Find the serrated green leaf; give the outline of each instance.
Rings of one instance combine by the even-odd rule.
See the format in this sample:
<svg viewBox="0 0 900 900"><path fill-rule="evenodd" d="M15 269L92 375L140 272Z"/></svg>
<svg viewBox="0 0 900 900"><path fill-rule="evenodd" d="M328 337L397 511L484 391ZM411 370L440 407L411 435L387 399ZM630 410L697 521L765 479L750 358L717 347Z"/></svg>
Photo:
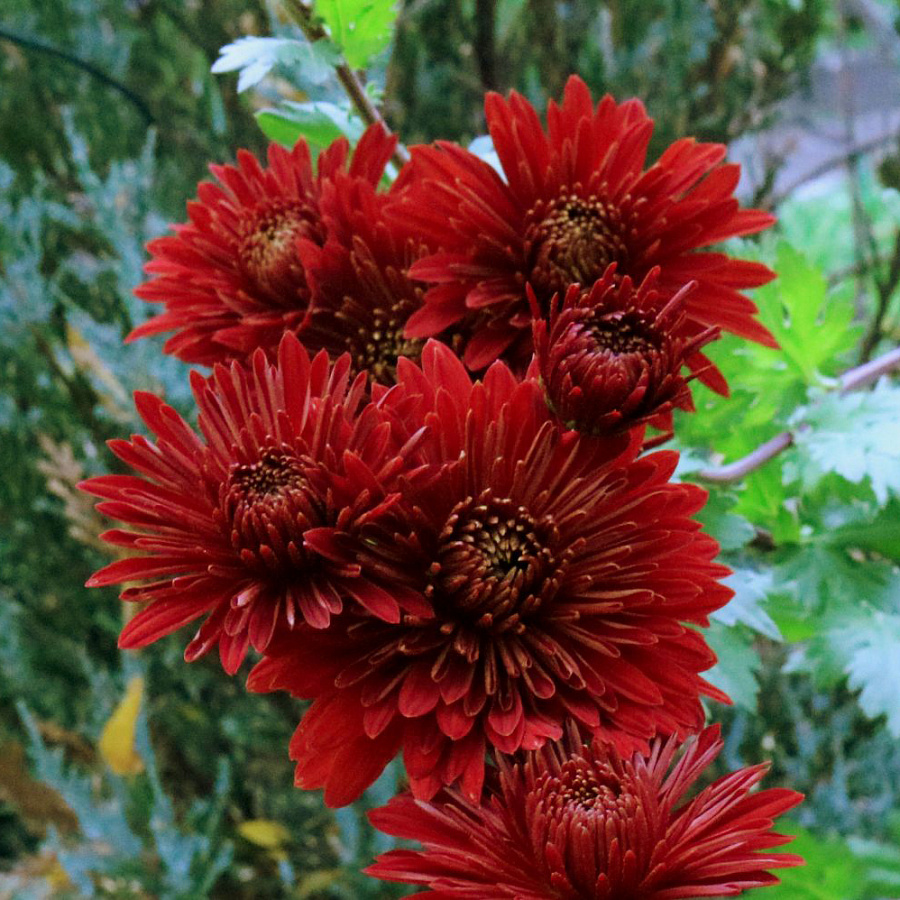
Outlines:
<svg viewBox="0 0 900 900"><path fill-rule="evenodd" d="M852 483L868 482L880 504L887 503L889 491L900 492L900 390L885 379L871 391L846 394L831 393L826 395L814 407L799 411L794 424L806 426L798 429L795 442L798 448L794 463L805 486L812 487L829 472L834 472Z"/></svg>
<svg viewBox="0 0 900 900"><path fill-rule="evenodd" d="M342 51L351 68L365 68L374 57L389 45L397 13L396 0L316 0L315 11L324 19L334 42Z"/></svg>
<svg viewBox="0 0 900 900"><path fill-rule="evenodd" d="M779 459L775 459L753 472L745 481L734 511L743 516L755 525L770 531L776 544L788 544L797 543L800 538L800 524L795 505L787 503L790 497L783 476L783 462Z"/></svg>
<svg viewBox="0 0 900 900"><path fill-rule="evenodd" d="M753 539L755 532L752 524L743 517L735 514L731 511L738 501L736 495L726 490L712 490L704 507L697 515L698 520L703 524L706 531L718 540L722 551L736 550L742 548Z"/></svg>
<svg viewBox="0 0 900 900"><path fill-rule="evenodd" d="M868 620L858 620L847 628L833 631L831 635L833 641L841 642L849 658L847 669L850 687L861 690L859 701L862 708L871 718L886 714L888 730L896 737L900 737L900 614L891 614L873 609Z"/></svg>
<svg viewBox="0 0 900 900"><path fill-rule="evenodd" d="M890 603L898 584L897 577L890 565L876 561L857 561L841 548L832 546L825 539L788 549L783 552L776 567L775 576L776 583L793 594L799 607L809 613L833 612L867 603L876 608L881 608Z"/></svg>
<svg viewBox="0 0 900 900"><path fill-rule="evenodd" d="M726 626L714 621L705 632L706 639L718 658L717 664L703 675L706 679L729 695L735 704L751 711L756 711L759 686L756 675L762 665L758 654L752 645L752 639L748 633L739 628Z"/></svg>
<svg viewBox="0 0 900 900"><path fill-rule="evenodd" d="M900 561L900 502L892 499L871 521L860 521L845 525L830 532L828 538L833 545L845 548L855 548L876 553L896 561Z"/></svg>
<svg viewBox="0 0 900 900"><path fill-rule="evenodd" d="M772 331L779 343L784 358L801 376L808 385L820 384L823 377L834 373L840 356L854 345L858 330L850 326L854 313L852 297L845 293L829 296L825 276L801 254L783 242L778 246L775 268L779 276L776 281L759 289L755 295L761 321Z"/></svg>
<svg viewBox="0 0 900 900"><path fill-rule="evenodd" d="M780 641L782 637L778 627L763 606L774 584L771 571L759 572L749 569L736 569L734 573L722 582L735 590L735 595L727 605L713 613L712 618L723 625L730 626L742 624L773 640Z"/></svg>

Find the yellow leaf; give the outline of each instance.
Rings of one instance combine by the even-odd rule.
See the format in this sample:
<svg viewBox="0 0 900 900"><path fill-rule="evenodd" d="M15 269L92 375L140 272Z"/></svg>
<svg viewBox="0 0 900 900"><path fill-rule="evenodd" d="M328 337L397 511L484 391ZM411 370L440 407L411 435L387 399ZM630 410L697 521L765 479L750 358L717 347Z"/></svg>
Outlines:
<svg viewBox="0 0 900 900"><path fill-rule="evenodd" d="M238 826L238 833L248 841L260 847L270 850L278 849L290 840L290 833L286 827L275 821L258 819L245 821Z"/></svg>
<svg viewBox="0 0 900 900"><path fill-rule="evenodd" d="M333 870L321 870L313 872L303 878L299 885L297 886L295 895L298 900L305 900L313 895L325 890L340 881L343 876L343 871L339 869Z"/></svg>
<svg viewBox="0 0 900 900"><path fill-rule="evenodd" d="M100 754L111 770L118 775L133 775L143 771L144 765L135 748L135 729L143 695L143 677L135 676L130 680L125 695L105 725L99 741Z"/></svg>

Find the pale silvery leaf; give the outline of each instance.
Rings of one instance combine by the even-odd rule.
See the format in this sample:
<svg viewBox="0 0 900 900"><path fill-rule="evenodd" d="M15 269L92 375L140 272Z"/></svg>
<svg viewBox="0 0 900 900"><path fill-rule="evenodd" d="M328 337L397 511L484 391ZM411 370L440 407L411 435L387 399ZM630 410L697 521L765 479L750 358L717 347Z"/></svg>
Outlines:
<svg viewBox="0 0 900 900"><path fill-rule="evenodd" d="M216 74L239 70L238 91L241 92L257 84L277 65L296 66L303 79L314 84L321 84L332 75L333 66L338 57L335 49L328 41L318 41L314 44L285 38L259 37L243 37L221 48L219 57L210 70Z"/></svg>

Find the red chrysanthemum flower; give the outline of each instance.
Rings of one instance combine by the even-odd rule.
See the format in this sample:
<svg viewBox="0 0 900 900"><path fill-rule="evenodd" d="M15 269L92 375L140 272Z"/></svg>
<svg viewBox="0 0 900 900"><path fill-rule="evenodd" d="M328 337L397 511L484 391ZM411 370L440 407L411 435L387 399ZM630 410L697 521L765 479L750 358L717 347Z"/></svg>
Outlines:
<svg viewBox="0 0 900 900"><path fill-rule="evenodd" d="M369 815L374 826L391 835L422 842L423 850L395 850L382 855L366 873L387 880L427 886L435 900L685 900L689 898L734 896L748 889L779 883L768 870L804 864L798 855L766 852L791 840L772 831L774 819L799 804L803 795L781 788L750 793L768 768L763 764L723 776L689 801L684 796L723 747L718 727L711 727L690 744L675 766L676 741L656 741L649 755L636 754L627 761L613 747L596 742L588 749L574 739L529 755L523 762L500 760L497 784L487 803L478 806L456 791L444 792L440 802L426 803L404 794Z"/></svg>
<svg viewBox="0 0 900 900"><path fill-rule="evenodd" d="M213 165L209 168L220 183L204 182L198 186L198 200L188 204L189 223L175 226L175 234L154 240L147 247L153 257L145 269L155 277L135 290L140 299L165 305L167 309L131 332L128 340L173 330L177 332L165 343L165 351L191 363L211 364L232 359L245 359L259 346L274 354L283 333L300 331L309 314L310 292L296 244L302 239L322 246L327 237L318 206L322 188L345 171L349 144L341 137L318 157L318 175L314 174L308 146L301 139L291 152L273 143L268 150L269 169L263 169L251 152L239 151L237 167ZM349 178L375 186L381 178L397 140L377 124L368 129L359 142L349 168Z"/></svg>
<svg viewBox="0 0 900 900"><path fill-rule="evenodd" d="M250 645L262 653L279 631L289 631L300 621L322 630L350 598L377 618L399 622L402 605L415 612L429 611L416 593L382 589L366 568L365 534L398 498L386 489L403 467L407 447L399 447L390 421L365 399L365 375L349 380L350 361L346 355L331 366L324 351L311 360L294 335L287 334L279 346L277 366L269 363L262 349L253 355L250 367L217 365L210 379L191 373L202 437L156 395L136 393L137 410L157 439L154 443L140 436L109 442L114 453L139 474L102 476L83 482L83 489L104 499L98 510L137 529L106 531L103 539L132 553L92 575L88 587L148 580L148 584L123 590L122 600L151 602L123 629L120 647L142 647L206 614L206 619L184 653L191 662L218 644L223 667L231 674L238 669Z"/></svg>
<svg viewBox="0 0 900 900"><path fill-rule="evenodd" d="M774 217L758 210L740 210L733 194L739 178L738 165L721 165L726 147L683 139L670 146L653 166L643 170L653 123L638 100L618 104L608 95L595 108L586 85L574 75L568 82L561 107L550 102L546 133L533 107L515 92L508 101L493 93L485 99L488 126L505 175L505 182L489 164L450 142L414 149L408 189L397 211L407 225L418 229L423 239L444 249L413 264L410 275L431 284L424 307L411 318L407 333L412 337L431 336L463 323L472 335L465 352L466 365L478 370L502 355L518 361L530 355L531 317L524 286L531 284L545 312L554 293L564 293L573 282L589 288L613 262L637 284L655 266L662 268L657 288L670 297L691 280L698 286L687 300L683 336L691 337L713 326L774 347L773 336L753 317L757 307L740 291L766 283L775 275L761 263L732 259L719 252L695 252L733 236L753 234L771 225ZM697 352L687 360L693 369L703 369L702 380L722 393L728 389L721 375Z"/></svg>
<svg viewBox="0 0 900 900"><path fill-rule="evenodd" d="M312 349L326 348L333 357L349 351L355 371L367 371L374 380L383 383L393 382L398 357L419 358L424 342L406 338L404 332L408 319L423 304L424 288L406 275L410 265L428 251L420 241L385 216L385 209L393 200L394 192L378 193L370 182L341 173L322 189L320 200L321 217L329 238L323 246L307 240L301 241L299 249L305 272L315 298L309 322L303 333L303 344Z"/></svg>
<svg viewBox="0 0 900 900"><path fill-rule="evenodd" d="M425 799L458 780L468 797L481 794L486 750L514 753L562 736L561 722L574 716L587 731L610 733L625 747L664 733L688 733L704 723L700 695L728 699L699 676L716 661L701 635L684 623L706 625L708 614L726 603L732 592L717 581L729 571L713 562L718 547L692 517L703 505L707 493L693 485L669 483L678 455L668 451L638 458L640 435L600 440L559 428L536 381L520 382L499 362L475 386L452 351L432 340L423 352L423 370L401 358L397 384L381 401L412 429L427 427L420 449L429 477L404 479L397 520L378 537L370 531L368 550L382 559L378 568L386 582L418 594L428 613L404 615L398 624L351 612L335 620L326 635L301 629L279 645L250 673L251 690L286 690L313 701L290 745L299 787L325 787L325 803L339 806L354 799L401 748L414 792Z"/></svg>
<svg viewBox="0 0 900 900"><path fill-rule="evenodd" d="M589 291L582 291L578 285L570 286L562 303L558 294L552 299L548 323L542 316L533 293L528 289L533 305L534 373L539 376L551 409L568 427L589 434L609 434L650 422L670 436L673 408L694 410L688 380L681 373L687 359L715 337L718 329L710 328L690 339L682 336L686 300L695 285L689 284L667 301L655 288L659 270L654 268L637 288L628 277L616 279L614 263Z"/></svg>

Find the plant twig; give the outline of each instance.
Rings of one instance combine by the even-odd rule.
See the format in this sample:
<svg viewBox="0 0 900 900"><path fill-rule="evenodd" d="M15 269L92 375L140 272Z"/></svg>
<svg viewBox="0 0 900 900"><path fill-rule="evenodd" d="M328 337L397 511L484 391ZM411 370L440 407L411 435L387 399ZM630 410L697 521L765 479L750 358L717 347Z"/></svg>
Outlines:
<svg viewBox="0 0 900 900"><path fill-rule="evenodd" d="M895 369L900 367L900 346L877 358L847 371L840 377L840 393L846 393L874 383L883 375Z"/></svg>
<svg viewBox="0 0 900 900"><path fill-rule="evenodd" d="M896 142L898 134L893 132L888 134L883 134L875 138L855 144L831 157L799 176L792 182L769 197L766 204L769 209L776 207L787 199L799 188L818 179L836 169L845 167L853 159L870 154L887 144Z"/></svg>
<svg viewBox="0 0 900 900"><path fill-rule="evenodd" d="M100 82L118 92L132 104L148 124L154 124L155 118L144 100L125 85L118 81L96 66L52 45L20 35L0 27L0 38L27 49L39 52L56 58L87 73Z"/></svg>
<svg viewBox="0 0 900 900"><path fill-rule="evenodd" d="M758 447L750 453L734 462L721 466L703 469L696 473L699 478L709 482L726 484L740 480L766 463L794 444L797 434L802 430L803 425L796 429L781 432ZM838 387L839 393L847 393L872 384L885 374L900 367L900 346L871 361L846 371L840 378Z"/></svg>
<svg viewBox="0 0 900 900"><path fill-rule="evenodd" d="M894 246L884 279L878 277L878 258L873 258L872 263L872 275L878 296L876 309L862 342L860 350L860 362L868 361L883 336L883 324L893 295L900 282L900 229L895 234Z"/></svg>
<svg viewBox="0 0 900 900"><path fill-rule="evenodd" d="M342 62L334 67L337 77L352 103L367 126L380 123L386 130L390 130L381 113L372 101L359 78L346 62ZM315 20L311 7L303 0L284 0L285 8L293 20L303 32L311 44L328 36L322 24ZM404 145L398 144L392 156L394 163L399 168L409 161L409 154Z"/></svg>

